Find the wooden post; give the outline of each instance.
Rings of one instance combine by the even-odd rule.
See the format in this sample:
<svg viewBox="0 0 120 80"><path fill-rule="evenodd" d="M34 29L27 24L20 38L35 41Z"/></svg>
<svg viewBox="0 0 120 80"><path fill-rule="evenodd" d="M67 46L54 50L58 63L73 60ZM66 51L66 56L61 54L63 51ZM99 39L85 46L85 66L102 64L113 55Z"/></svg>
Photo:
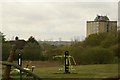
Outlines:
<svg viewBox="0 0 120 80"><path fill-rule="evenodd" d="M22 66L22 54L20 52L18 55L18 64L21 68ZM22 80L22 71L20 69L20 80Z"/></svg>
<svg viewBox="0 0 120 80"><path fill-rule="evenodd" d="M10 76L11 66L8 66L8 64L5 68L4 72L3 77L4 80L9 80L10 78ZM12 45L12 48L10 52L9 56L7 60L9 62L13 62L15 53L16 47L15 49L15 45Z"/></svg>

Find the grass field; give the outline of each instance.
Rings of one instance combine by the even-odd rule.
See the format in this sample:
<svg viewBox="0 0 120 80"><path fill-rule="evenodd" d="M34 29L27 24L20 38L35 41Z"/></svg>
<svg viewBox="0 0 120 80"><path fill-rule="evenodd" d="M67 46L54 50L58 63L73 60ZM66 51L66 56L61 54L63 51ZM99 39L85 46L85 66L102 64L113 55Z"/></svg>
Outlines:
<svg viewBox="0 0 120 80"><path fill-rule="evenodd" d="M118 64L104 64L88 65L80 65L74 66L75 70L71 72L73 72L76 74L63 74L63 72L61 72L58 70L60 68L59 63L55 62L50 62L42 61L44 62L39 61L35 62L37 61L33 62L32 61L31 66L33 65L36 66L34 70L34 73L38 75L42 78L104 78L113 77L118 75ZM25 64L27 63L23 62L23 66L25 66ZM59 72L61 73L59 74L55 74L57 73ZM15 76L18 77L19 79L19 76Z"/></svg>
<svg viewBox="0 0 120 80"><path fill-rule="evenodd" d="M43 78L105 78L114 76L118 75L118 65L116 64L108 64L100 65L102 64L98 65L100 64L96 65L82 65L73 67L75 68L75 71L73 71L77 74L56 74L54 73L59 72L58 69L58 67L45 67L39 68L35 70L35 73L39 75Z"/></svg>

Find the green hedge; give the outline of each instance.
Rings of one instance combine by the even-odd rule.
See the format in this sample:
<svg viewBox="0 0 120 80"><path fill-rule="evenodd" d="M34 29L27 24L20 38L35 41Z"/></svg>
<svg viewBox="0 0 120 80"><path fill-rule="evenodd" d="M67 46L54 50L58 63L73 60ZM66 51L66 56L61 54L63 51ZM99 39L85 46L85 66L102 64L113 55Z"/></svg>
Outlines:
<svg viewBox="0 0 120 80"><path fill-rule="evenodd" d="M82 60L81 63L86 64L99 64L112 63L114 59L114 56L112 52L108 49L103 48L99 47L93 47L95 48L90 48L84 51L81 56L82 56Z"/></svg>
<svg viewBox="0 0 120 80"><path fill-rule="evenodd" d="M114 54L112 53L113 52L108 49L99 47L95 47L89 48L91 47L83 49L82 47L74 47L72 48L71 49L71 55L73 55L78 65L79 64L99 64L112 63L114 60Z"/></svg>
<svg viewBox="0 0 120 80"><path fill-rule="evenodd" d="M36 43L27 43L24 48L23 51L23 55L22 53L23 59L24 60L43 60L44 58L42 54L42 51L40 46L35 44Z"/></svg>

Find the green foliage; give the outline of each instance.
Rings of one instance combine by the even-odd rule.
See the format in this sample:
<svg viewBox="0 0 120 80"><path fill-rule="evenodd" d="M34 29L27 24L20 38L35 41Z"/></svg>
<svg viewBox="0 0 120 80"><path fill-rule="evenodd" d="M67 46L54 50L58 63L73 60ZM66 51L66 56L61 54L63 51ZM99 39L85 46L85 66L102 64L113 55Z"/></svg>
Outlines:
<svg viewBox="0 0 120 80"><path fill-rule="evenodd" d="M67 45L60 45L62 46L58 46L60 47L58 48L62 50L62 54L64 54L64 53L67 49L69 51L71 46Z"/></svg>
<svg viewBox="0 0 120 80"><path fill-rule="evenodd" d="M38 45L39 45L39 44L36 39L32 36L29 36L31 37L27 40L28 44L29 42L34 43Z"/></svg>
<svg viewBox="0 0 120 80"><path fill-rule="evenodd" d="M113 53L109 50L104 48L96 47L92 47L94 48L90 48L84 51L82 55L82 63L85 64L101 64L108 63L112 63L112 62L114 58Z"/></svg>
<svg viewBox="0 0 120 80"><path fill-rule="evenodd" d="M98 34L92 34L85 39L84 44L84 45L89 46L96 46L100 45L101 41L102 41L106 38L107 34L105 33L100 33Z"/></svg>
<svg viewBox="0 0 120 80"><path fill-rule="evenodd" d="M42 52L44 55L46 60L53 60L53 56L62 54L63 53L61 49L57 46L44 43L45 44L41 44L43 52Z"/></svg>
<svg viewBox="0 0 120 80"><path fill-rule="evenodd" d="M23 59L26 60L43 60L43 56L41 52L42 52L41 47L35 43L27 43L24 48L23 51L24 52L23 55Z"/></svg>
<svg viewBox="0 0 120 80"><path fill-rule="evenodd" d="M70 48L70 52L73 57L74 55L75 61L76 59L77 64L97 64L112 63L113 62L115 57L112 50L110 49L103 48L99 47L89 47L85 48L80 46L73 46Z"/></svg>
<svg viewBox="0 0 120 80"><path fill-rule="evenodd" d="M10 45L12 44L4 43L2 45L2 60L7 60L8 57L12 46Z"/></svg>
<svg viewBox="0 0 120 80"><path fill-rule="evenodd" d="M115 44L117 45L114 45L109 48L114 54L114 56L119 57L120 53L119 55L118 49L119 51L118 47L120 44Z"/></svg>
<svg viewBox="0 0 120 80"><path fill-rule="evenodd" d="M101 42L101 46L105 48L107 48L113 45L117 44L117 37L113 34L108 34L104 41Z"/></svg>
<svg viewBox="0 0 120 80"><path fill-rule="evenodd" d="M120 44L120 30L119 30L117 35L118 39L118 43Z"/></svg>
<svg viewBox="0 0 120 80"><path fill-rule="evenodd" d="M115 60L112 60L119 56L119 54L118 54L120 51L118 49L118 43L119 39L117 35L116 34L108 33L110 34L106 33L100 33L98 34L93 34L87 37L86 38L83 42L77 42L73 44L72 43L71 50L72 51L70 51L75 58L75 59L78 65L79 64L96 64L100 63L98 64L105 63L110 63Z"/></svg>
<svg viewBox="0 0 120 80"><path fill-rule="evenodd" d="M4 34L0 32L0 43L4 43L5 41L5 35L2 35Z"/></svg>
<svg viewBox="0 0 120 80"><path fill-rule="evenodd" d="M73 46L70 48L70 54L74 57L76 62L78 63L76 64L80 64L82 60L83 55L82 57L82 55L84 48L80 46L75 46L77 47Z"/></svg>
<svg viewBox="0 0 120 80"><path fill-rule="evenodd" d="M48 44L46 43L42 43L39 47L39 44L35 38L31 36L28 40L27 43L22 51L23 53L23 60L52 60L52 57L56 55L63 55L66 50L68 50L70 53L70 55L74 56L75 60L76 60L77 64L95 64L110 63L114 60L113 59L118 57L119 55L120 57L120 50L118 48L120 45L118 45L120 40L119 36L120 32L118 32L118 35L111 34L105 33L93 34L87 37L86 38L85 40L80 42L75 42L71 44L73 45L56 45L58 46ZM3 60L6 60L9 55L9 51L11 47L12 46L8 43L4 43L2 47L3 47ZM17 53L20 51L16 51L16 55L17 57ZM4 35L3 38L4 42L5 41L4 39Z"/></svg>

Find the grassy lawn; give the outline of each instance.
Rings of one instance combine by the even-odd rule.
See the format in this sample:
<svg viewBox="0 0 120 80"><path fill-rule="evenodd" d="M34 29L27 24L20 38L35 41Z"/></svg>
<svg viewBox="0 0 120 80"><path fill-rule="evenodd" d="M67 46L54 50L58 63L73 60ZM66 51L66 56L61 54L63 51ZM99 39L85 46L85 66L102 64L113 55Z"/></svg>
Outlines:
<svg viewBox="0 0 120 80"><path fill-rule="evenodd" d="M95 65L82 65L73 67L75 68L75 70L76 74L54 74L57 72L61 72L57 69L59 69L59 67L46 67L36 68L34 72L43 78L105 78L114 76L118 74L118 64L99 64Z"/></svg>
<svg viewBox="0 0 120 80"><path fill-rule="evenodd" d="M76 71L71 71L75 73L76 74L63 74L63 71L61 72L58 70L60 67L58 63L59 62L45 62L37 61L33 61L29 67L33 65L36 66L34 70L34 73L38 75L42 78L104 78L113 77L117 75L118 75L118 64L104 64L88 65L80 65L74 66L75 70ZM10 75L15 78L19 78L19 75ZM25 67L26 63L27 62L23 62L23 67ZM56 74L56 73L60 73L61 74ZM25 75L22 76L25 77Z"/></svg>

